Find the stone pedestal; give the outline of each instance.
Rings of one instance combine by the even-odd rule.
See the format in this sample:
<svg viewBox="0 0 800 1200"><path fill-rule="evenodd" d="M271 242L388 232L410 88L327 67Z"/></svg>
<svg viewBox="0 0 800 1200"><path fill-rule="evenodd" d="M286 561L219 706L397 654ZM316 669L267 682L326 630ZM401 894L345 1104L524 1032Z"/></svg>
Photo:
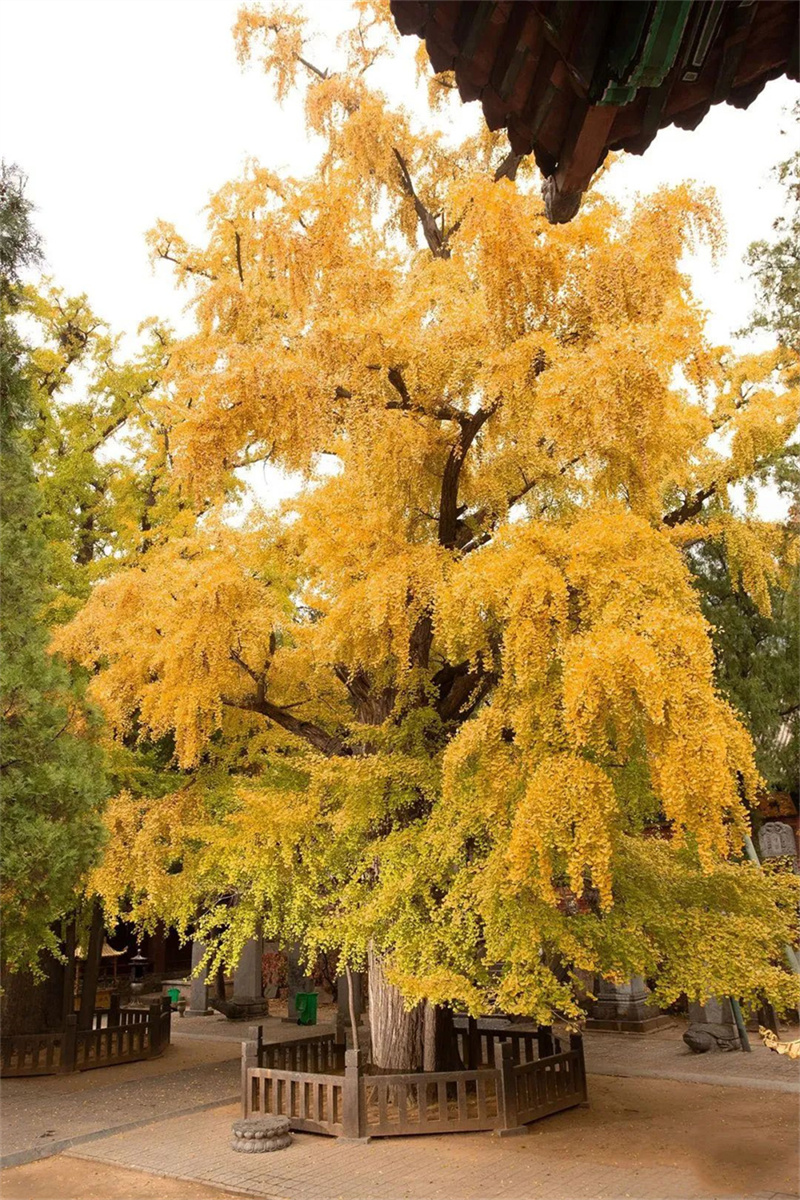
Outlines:
<svg viewBox="0 0 800 1200"><path fill-rule="evenodd" d="M239 1015L246 1018L266 1015L268 1006L263 996L262 975L262 940L260 936L255 936L246 943L234 972L234 980L232 1004L243 1011Z"/></svg>
<svg viewBox="0 0 800 1200"><path fill-rule="evenodd" d="M620 1032L649 1033L672 1024L670 1018L658 1012L646 1003L650 993L643 979L637 975L624 984L615 984L601 978L595 985L596 1000L593 1006L592 1015L586 1022L586 1029Z"/></svg>
<svg viewBox="0 0 800 1200"><path fill-rule="evenodd" d="M204 1016L213 1011L209 1005L209 986L206 972L202 972L199 976L192 975L191 982L190 1005L186 1012L186 1016ZM195 939L192 943L192 974L205 955L206 949L205 944Z"/></svg>
<svg viewBox="0 0 800 1200"><path fill-rule="evenodd" d="M703 1053L711 1050L732 1051L741 1049L741 1040L730 1003L727 998L721 1001L712 997L707 1000L705 1004L689 1003L690 1026L682 1038L694 1053Z"/></svg>
<svg viewBox="0 0 800 1200"><path fill-rule="evenodd" d="M282 1116L267 1116L237 1120L233 1122L231 1148L237 1152L256 1153L270 1152L288 1147L293 1140L289 1128L289 1118Z"/></svg>

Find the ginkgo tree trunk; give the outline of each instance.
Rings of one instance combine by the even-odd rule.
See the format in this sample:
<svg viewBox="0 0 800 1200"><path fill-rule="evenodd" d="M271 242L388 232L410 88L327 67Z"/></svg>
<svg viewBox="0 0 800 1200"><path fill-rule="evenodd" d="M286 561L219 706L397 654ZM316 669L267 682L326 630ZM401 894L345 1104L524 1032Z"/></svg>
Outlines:
<svg viewBox="0 0 800 1200"><path fill-rule="evenodd" d="M695 237L720 237L714 198L680 183L623 211L596 186L572 224L549 226L528 164L509 180L499 139L484 133L456 145L413 122L369 83L393 35L384 7L361 3L338 64L315 60L298 13L242 11L235 34L242 59L260 52L280 98L297 88L321 150L317 171L302 181L254 165L210 201L208 244L192 248L166 223L152 231L151 248L193 293L195 331L171 347L161 416L169 431L168 484L182 492L181 520L168 516L136 557L97 584L85 608L60 635L59 646L93 671L92 692L119 738L173 739L180 787L148 800L122 792L109 807L110 840L94 881L110 912L196 931L229 963L255 928L361 968L371 959L376 1063L391 1066L434 1065L449 1053L446 1009L577 1019L576 972L648 977L660 1002L718 993L788 1003L793 991L781 947L793 938L794 879L759 873L740 859L750 803L760 786L748 733L714 687L712 646L683 555L704 538L723 542L740 584L762 605L791 555L791 532L736 505L737 485L763 480L789 455L796 402L785 348L742 359L708 343L680 261ZM240 469L264 460L302 474L300 493L278 510L231 521ZM194 497L196 524L186 522L186 496Z"/></svg>

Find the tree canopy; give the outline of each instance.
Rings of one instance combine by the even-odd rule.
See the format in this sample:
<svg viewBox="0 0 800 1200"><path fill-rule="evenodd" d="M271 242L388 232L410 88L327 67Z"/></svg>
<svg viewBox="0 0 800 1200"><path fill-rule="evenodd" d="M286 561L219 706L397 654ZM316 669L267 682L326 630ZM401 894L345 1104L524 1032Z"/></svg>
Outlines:
<svg viewBox="0 0 800 1200"><path fill-rule="evenodd" d="M111 911L196 929L229 961L256 927L361 965L374 946L408 1001L574 1017L573 971L651 978L660 1002L715 993L787 1001L792 991L781 948L793 938L794 879L764 875L740 858L749 802L761 784L749 735L714 680L712 645L685 556L708 538L724 544L738 586L764 611L791 555L789 530L758 520L749 492L786 463L798 395L788 346L741 358L710 343L680 260L695 240L722 237L714 196L681 183L621 209L597 181L575 221L549 226L525 163L510 180L500 139L485 132L456 144L392 106L370 80L393 32L384 8L363 1L336 63L314 61L298 12L242 10L235 32L241 60L260 55L279 99L298 89L321 154L316 172L300 180L253 165L211 199L207 243L192 247L166 222L149 235L154 258L171 263L194 308L195 332L171 344L159 390L140 401L165 432L148 531L108 564L81 611L58 633L57 646L93 674L91 689L118 739L147 745L174 738L175 788L153 798L125 788L108 807L109 846L93 881ZM302 475L300 493L276 511L241 507L241 472L264 460Z"/></svg>

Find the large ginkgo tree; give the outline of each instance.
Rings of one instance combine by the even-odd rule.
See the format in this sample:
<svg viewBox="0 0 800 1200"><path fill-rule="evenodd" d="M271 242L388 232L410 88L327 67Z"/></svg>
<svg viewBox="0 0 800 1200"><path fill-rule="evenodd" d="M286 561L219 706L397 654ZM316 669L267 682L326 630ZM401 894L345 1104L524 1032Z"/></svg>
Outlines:
<svg viewBox="0 0 800 1200"><path fill-rule="evenodd" d="M119 739L174 740L176 789L154 800L122 792L109 808L110 842L94 880L110 911L195 930L231 962L254 929L370 969L375 1062L388 1066L440 1061L448 1013L455 1008L576 1017L576 973L648 977L661 1003L713 993L788 1003L793 993L782 945L793 938L793 881L741 861L749 804L760 786L748 733L714 686L712 646L684 555L705 538L723 543L737 581L761 606L792 556L790 532L756 518L755 489L788 454L797 401L789 347L743 358L709 344L681 262L695 239L721 239L714 197L680 182L623 210L597 184L570 225L549 227L531 167L514 168L498 139L484 132L457 144L414 121L373 86L393 35L383 7L362 2L333 62L315 57L299 14L244 9L235 30L241 60L261 56L279 98L298 90L320 152L317 170L301 180L254 165L211 199L207 244L192 247L166 223L152 231L151 248L190 290L196 330L171 348L159 418L170 435L161 488L179 488L183 499L95 589L58 644L94 672L93 690ZM278 511L236 510L241 469L264 460L300 475L299 493ZM391 1007L397 986L408 1010Z"/></svg>

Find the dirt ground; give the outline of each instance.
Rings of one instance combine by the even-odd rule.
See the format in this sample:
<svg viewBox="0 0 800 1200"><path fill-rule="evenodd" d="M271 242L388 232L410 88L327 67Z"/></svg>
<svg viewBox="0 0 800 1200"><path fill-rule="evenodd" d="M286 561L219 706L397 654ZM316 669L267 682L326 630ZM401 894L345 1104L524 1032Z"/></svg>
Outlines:
<svg viewBox="0 0 800 1200"><path fill-rule="evenodd" d="M721 1197L774 1196L792 1197L798 1194L798 1138L800 1126L797 1098L787 1093L707 1086L660 1079L600 1077L589 1077L591 1105L555 1115L532 1126L528 1135L502 1143L510 1174L537 1155L544 1167L568 1161L617 1167L620 1172L620 1195L636 1199L635 1184L625 1186L626 1173L642 1166L663 1168L666 1186L673 1168L689 1170L697 1180L696 1195ZM153 1197L176 1200L221 1200L237 1193L161 1177L65 1154L0 1173L0 1192L4 1200L138 1200ZM481 1176L482 1147L490 1134L421 1138L415 1148L416 1171L446 1165L455 1196L460 1175L469 1175L474 1184ZM373 1141L368 1152L369 1175L364 1178L364 1195L369 1196L369 1181L389 1150L386 1141ZM224 1108L205 1115L219 1124L219 1138L227 1136L232 1111ZM305 1158L315 1157L321 1139L302 1134L297 1146ZM486 1196L491 1198L496 1178L487 1170ZM406 1194L413 1196L413 1181L405 1179ZM102 1152L103 1140L91 1146Z"/></svg>
<svg viewBox="0 0 800 1200"><path fill-rule="evenodd" d="M234 1200L241 1200L241 1194L122 1168L61 1155L0 1172L0 1194L4 1200L152 1200Z"/></svg>
<svg viewBox="0 0 800 1200"><path fill-rule="evenodd" d="M730 1087L716 1087L662 1079L589 1077L590 1107L574 1109L533 1125L526 1140L532 1150L539 1145L549 1154L574 1154L603 1164L692 1167L700 1184L718 1196L743 1196L779 1193L794 1197L799 1194L800 1170L800 1112L797 1095Z"/></svg>

